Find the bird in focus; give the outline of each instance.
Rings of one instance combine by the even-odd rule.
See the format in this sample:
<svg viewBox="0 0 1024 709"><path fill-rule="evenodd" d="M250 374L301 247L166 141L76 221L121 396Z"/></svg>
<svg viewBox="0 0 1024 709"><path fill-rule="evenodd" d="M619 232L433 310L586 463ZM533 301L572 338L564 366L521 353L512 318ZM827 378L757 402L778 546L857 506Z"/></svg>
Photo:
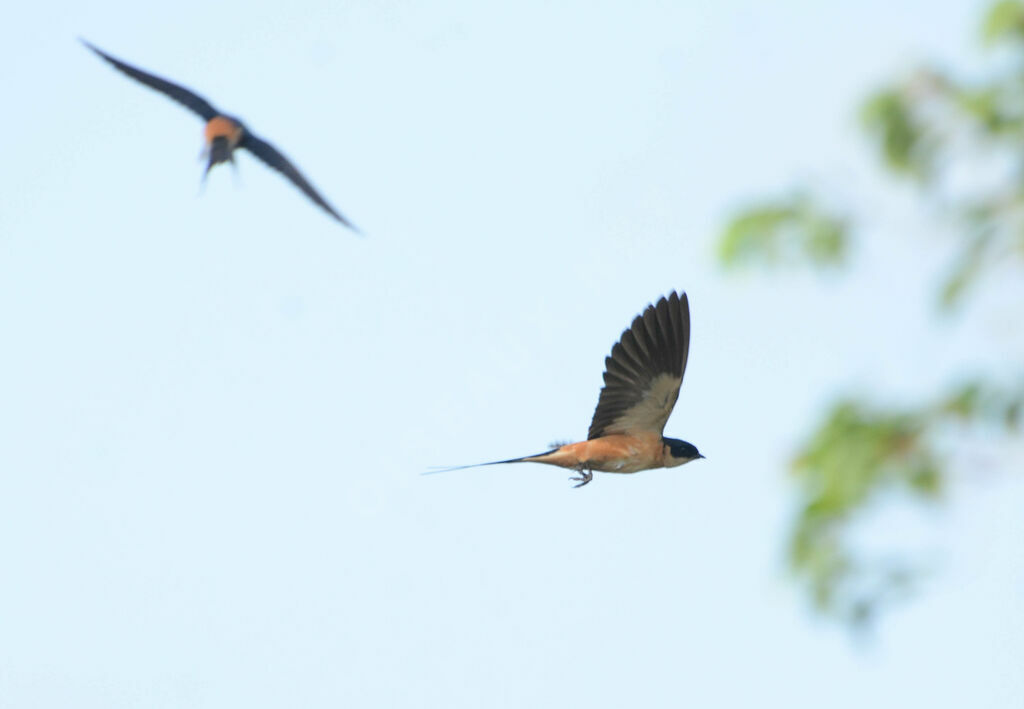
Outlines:
<svg viewBox="0 0 1024 709"><path fill-rule="evenodd" d="M234 150L244 148L267 165L285 176L311 200L342 224L357 232L356 227L323 198L291 162L273 145L254 134L238 119L222 112L191 90L132 66L106 53L82 38L84 45L124 74L155 90L160 92L199 115L205 122L205 147L203 153L206 163L203 180L214 165L224 162L234 163Z"/></svg>
<svg viewBox="0 0 1024 709"><path fill-rule="evenodd" d="M558 446L543 453L504 460L432 471L440 472L491 465L526 462L542 463L576 470L577 476L570 478L580 487L592 481L594 471L609 473L632 473L655 468L679 466L704 457L695 446L685 441L664 436L663 432L677 399L687 362L690 339L690 318L687 295L673 292L644 310L623 333L605 361L604 383L590 427L587 440Z"/></svg>

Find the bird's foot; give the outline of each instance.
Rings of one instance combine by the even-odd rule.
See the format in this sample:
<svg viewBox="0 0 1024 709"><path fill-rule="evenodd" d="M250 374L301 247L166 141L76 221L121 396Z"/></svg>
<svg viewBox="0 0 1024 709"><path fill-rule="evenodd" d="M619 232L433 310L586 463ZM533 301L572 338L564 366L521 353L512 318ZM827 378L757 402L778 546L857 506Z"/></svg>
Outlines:
<svg viewBox="0 0 1024 709"><path fill-rule="evenodd" d="M593 478L593 472L589 470L581 469L577 470L578 475L570 478L571 481L579 481L573 488L578 488L583 486L590 482Z"/></svg>

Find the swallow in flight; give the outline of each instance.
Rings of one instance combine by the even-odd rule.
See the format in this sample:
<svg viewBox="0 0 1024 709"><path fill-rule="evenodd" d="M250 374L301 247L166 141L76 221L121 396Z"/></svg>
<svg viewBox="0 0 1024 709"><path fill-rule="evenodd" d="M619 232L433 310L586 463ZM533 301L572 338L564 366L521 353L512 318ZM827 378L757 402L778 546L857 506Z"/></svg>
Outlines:
<svg viewBox="0 0 1024 709"><path fill-rule="evenodd" d="M127 64L101 50L83 39L84 45L124 74L165 95L201 116L206 123L204 157L207 161L203 180L214 165L224 162L234 163L234 151L238 148L245 148L267 165L284 175L310 199L342 224L358 232L355 226L329 204L286 157L272 145L255 135L238 119L221 112L203 98L186 88Z"/></svg>
<svg viewBox="0 0 1024 709"><path fill-rule="evenodd" d="M690 337L690 323L688 298L673 293L647 308L622 335L605 361L604 383L586 441L560 445L544 453L505 460L446 469L451 470L509 463L530 462L554 465L575 470L578 476L570 478L580 487L592 481L594 471L609 473L633 473L649 469L678 466L704 457L695 446L685 441L663 436L663 431L677 399L687 361Z"/></svg>

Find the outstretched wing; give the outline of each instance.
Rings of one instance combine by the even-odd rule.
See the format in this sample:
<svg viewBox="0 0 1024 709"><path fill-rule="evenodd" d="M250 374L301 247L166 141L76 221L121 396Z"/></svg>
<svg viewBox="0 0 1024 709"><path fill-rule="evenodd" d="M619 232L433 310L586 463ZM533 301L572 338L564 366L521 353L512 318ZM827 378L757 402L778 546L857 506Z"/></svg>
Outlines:
<svg viewBox="0 0 1024 709"><path fill-rule="evenodd" d="M246 131L240 145L248 150L265 164L281 173L287 178L315 203L322 208L338 221L358 233L358 229L348 220L331 206L312 186L291 162L271 144Z"/></svg>
<svg viewBox="0 0 1024 709"><path fill-rule="evenodd" d="M162 93L200 115L204 120L208 121L220 113L204 99L188 89L129 65L104 52L82 38L80 41L88 48L123 73L145 85Z"/></svg>
<svg viewBox="0 0 1024 709"><path fill-rule="evenodd" d="M645 310L623 334L606 359L604 383L588 434L588 440L612 434L655 433L660 436L677 400L687 360L690 335L690 321L687 294L680 296L673 292Z"/></svg>

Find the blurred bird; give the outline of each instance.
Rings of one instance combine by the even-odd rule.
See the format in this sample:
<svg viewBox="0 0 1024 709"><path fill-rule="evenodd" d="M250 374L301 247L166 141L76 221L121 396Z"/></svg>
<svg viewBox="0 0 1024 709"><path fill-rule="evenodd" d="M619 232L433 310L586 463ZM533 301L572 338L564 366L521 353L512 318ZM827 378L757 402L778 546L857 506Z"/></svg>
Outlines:
<svg viewBox="0 0 1024 709"><path fill-rule="evenodd" d="M592 481L594 471L610 473L633 473L648 469L679 466L704 457L694 445L682 440L664 437L663 431L677 399L687 361L690 337L690 321L687 295L673 293L647 308L622 335L605 361L604 383L586 441L559 445L544 453L504 460L432 471L441 472L491 465L525 462L541 463L574 469L578 475L571 478L580 487Z"/></svg>
<svg viewBox="0 0 1024 709"><path fill-rule="evenodd" d="M240 120L221 112L204 99L188 89L129 65L106 53L82 38L84 45L121 72L145 85L162 93L193 111L205 120L205 147L203 155L207 160L203 180L214 165L224 162L234 163L234 151L238 148L245 148L267 165L283 174L310 199L338 221L358 233L356 227L329 204L286 157L273 146L248 130Z"/></svg>

